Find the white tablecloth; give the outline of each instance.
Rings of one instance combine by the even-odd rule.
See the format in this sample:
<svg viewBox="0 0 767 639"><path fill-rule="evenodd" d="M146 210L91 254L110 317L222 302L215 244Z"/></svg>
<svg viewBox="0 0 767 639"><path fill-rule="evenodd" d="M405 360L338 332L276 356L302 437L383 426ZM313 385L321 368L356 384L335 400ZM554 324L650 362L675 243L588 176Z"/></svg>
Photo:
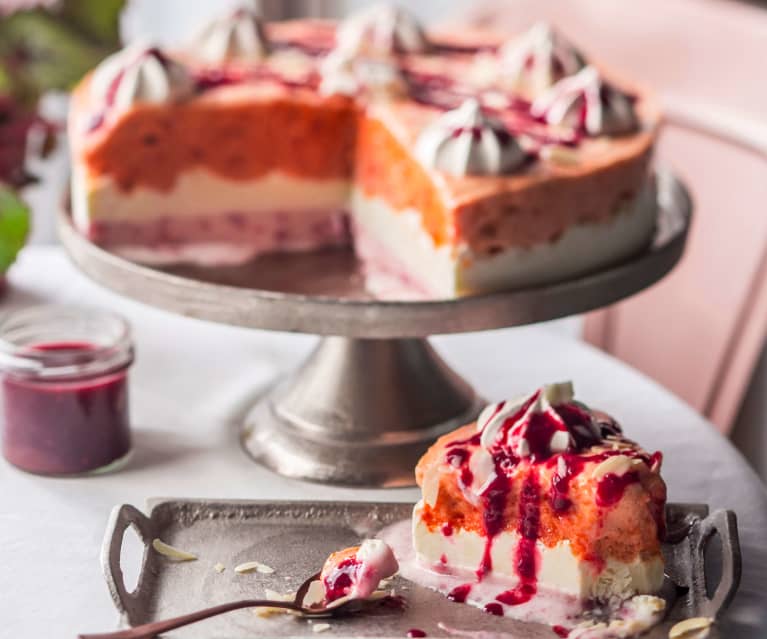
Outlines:
<svg viewBox="0 0 767 639"><path fill-rule="evenodd" d="M0 636L9 639L73 637L79 632L113 629L116 618L99 566L99 551L106 520L113 506L127 502L142 507L148 497L269 498L415 500L416 490L358 490L326 487L282 479L251 462L237 445L238 417L258 390L297 365L316 341L312 337L244 330L179 317L120 298L90 282L73 268L59 248L28 248L10 273L11 287L0 309L51 301L110 308L128 317L134 328L138 355L130 384L136 451L127 469L111 475L80 479L47 479L24 474L0 461ZM763 637L767 631L767 491L736 450L699 415L648 379L585 344L538 326L434 339L437 346L451 364L490 399L517 396L545 382L573 378L580 397L618 416L626 432L648 448L662 450L670 501L708 503L713 508L729 508L737 511L743 555L743 580L730 614L734 637Z"/></svg>

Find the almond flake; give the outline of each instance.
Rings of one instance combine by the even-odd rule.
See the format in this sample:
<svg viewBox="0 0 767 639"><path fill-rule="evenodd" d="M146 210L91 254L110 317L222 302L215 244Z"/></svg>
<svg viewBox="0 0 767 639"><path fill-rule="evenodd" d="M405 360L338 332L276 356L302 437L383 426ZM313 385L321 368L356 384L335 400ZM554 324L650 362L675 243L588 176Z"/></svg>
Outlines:
<svg viewBox="0 0 767 639"><path fill-rule="evenodd" d="M669 639L679 639L683 637L688 637L698 639L707 636L709 627L713 624L714 619L706 617L696 617L684 620L674 625L669 631Z"/></svg>
<svg viewBox="0 0 767 639"><path fill-rule="evenodd" d="M303 604L304 607L311 607L317 604L321 604L325 598L325 590L321 580L314 580L309 586L304 597Z"/></svg>
<svg viewBox="0 0 767 639"><path fill-rule="evenodd" d="M238 574L246 574L254 571L263 574L272 574L276 571L274 569L264 564L257 561L253 561L247 562L238 565L234 568L234 572Z"/></svg>
<svg viewBox="0 0 767 639"><path fill-rule="evenodd" d="M191 561L199 559L195 554L190 553L174 547L164 542L157 538L152 541L152 546L155 551L165 556L178 561Z"/></svg>
<svg viewBox="0 0 767 639"><path fill-rule="evenodd" d="M324 632L330 629L331 628L330 624L326 623L321 623L319 624L314 624L312 627L312 631L315 633L319 633Z"/></svg>
<svg viewBox="0 0 767 639"><path fill-rule="evenodd" d="M623 475L630 469L632 460L631 458L625 455L615 455L609 457L600 463L593 469L592 473L593 479L598 479L608 474Z"/></svg>

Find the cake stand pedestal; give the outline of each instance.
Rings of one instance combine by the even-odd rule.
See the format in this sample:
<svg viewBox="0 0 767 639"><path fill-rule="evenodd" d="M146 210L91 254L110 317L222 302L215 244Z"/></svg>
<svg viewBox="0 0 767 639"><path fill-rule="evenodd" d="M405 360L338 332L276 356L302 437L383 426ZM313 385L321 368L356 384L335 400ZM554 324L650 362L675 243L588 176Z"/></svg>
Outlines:
<svg viewBox="0 0 767 639"><path fill-rule="evenodd" d="M549 320L600 308L643 290L666 275L682 256L691 220L691 202L684 186L666 171L657 173L659 222L653 242L643 253L615 266L555 284L459 298L418 301L385 301L372 299L364 289L362 275L351 251L327 251L311 254L263 256L243 266L222 268L178 267L160 269L139 265L95 246L75 230L66 211L60 216L60 238L74 262L94 280L132 298L182 315L245 327L317 334L325 337L300 369L265 393L248 414L241 433L243 447L253 459L289 477L356 486L401 486L414 484L413 466L432 440L475 417L484 403L471 387L443 362L426 339L429 335L495 329Z"/></svg>

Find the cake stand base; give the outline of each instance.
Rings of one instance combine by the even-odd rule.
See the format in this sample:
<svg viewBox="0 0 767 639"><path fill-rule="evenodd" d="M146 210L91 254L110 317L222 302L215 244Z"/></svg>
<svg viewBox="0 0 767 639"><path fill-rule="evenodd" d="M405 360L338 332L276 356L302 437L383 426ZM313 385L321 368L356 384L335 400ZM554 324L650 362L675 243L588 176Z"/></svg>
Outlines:
<svg viewBox="0 0 767 639"><path fill-rule="evenodd" d="M283 475L301 479L354 486L406 486L414 484L413 468L427 447L439 436L474 419L484 404L469 385L448 367L425 339L358 339L326 337L300 370L268 392L248 414L242 433L242 444L252 458Z"/></svg>

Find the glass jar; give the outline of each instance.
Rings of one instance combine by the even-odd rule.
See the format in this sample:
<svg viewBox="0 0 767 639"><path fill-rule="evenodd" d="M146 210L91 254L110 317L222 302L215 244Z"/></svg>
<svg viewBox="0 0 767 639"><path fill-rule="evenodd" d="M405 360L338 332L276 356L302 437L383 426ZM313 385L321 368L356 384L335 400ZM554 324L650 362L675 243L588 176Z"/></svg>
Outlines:
<svg viewBox="0 0 767 639"><path fill-rule="evenodd" d="M111 470L127 457L131 447L128 402L127 372L134 359L129 324L119 316L102 311L62 306L42 306L11 313L0 319L0 365L4 422L2 426L2 451L8 461L22 470L45 475L81 475Z"/></svg>

